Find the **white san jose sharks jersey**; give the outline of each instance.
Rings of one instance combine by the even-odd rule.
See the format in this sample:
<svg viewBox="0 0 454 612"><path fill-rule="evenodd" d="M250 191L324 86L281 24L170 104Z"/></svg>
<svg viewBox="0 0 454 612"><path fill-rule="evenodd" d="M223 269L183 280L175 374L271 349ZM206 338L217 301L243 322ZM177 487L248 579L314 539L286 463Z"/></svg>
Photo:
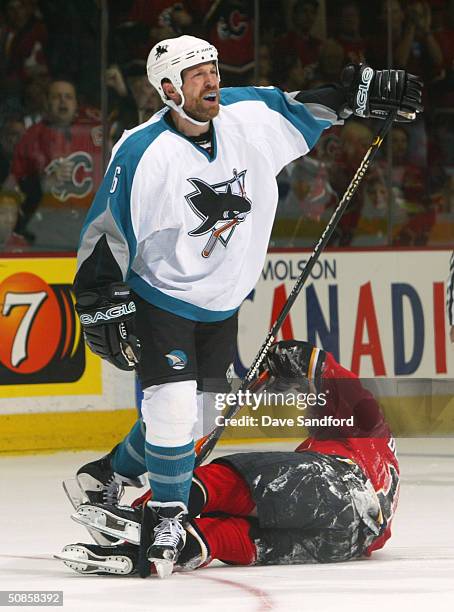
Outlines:
<svg viewBox="0 0 454 612"><path fill-rule="evenodd" d="M315 104L305 105L276 88L222 88L220 113L213 121L213 155L171 127L164 117L168 109L159 112L147 122L124 134L114 149L108 170L85 221L78 256L78 271L75 284L76 293L114 281L125 280L136 293L154 305L183 317L199 321L219 321L231 316L254 287L263 267L278 200L276 176L285 165L308 152L315 144L323 131L338 120L335 112Z"/></svg>

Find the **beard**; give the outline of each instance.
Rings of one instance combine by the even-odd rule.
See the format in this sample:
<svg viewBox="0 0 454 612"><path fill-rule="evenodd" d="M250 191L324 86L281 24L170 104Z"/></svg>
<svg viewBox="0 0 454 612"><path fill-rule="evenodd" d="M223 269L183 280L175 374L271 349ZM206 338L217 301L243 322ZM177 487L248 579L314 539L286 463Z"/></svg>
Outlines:
<svg viewBox="0 0 454 612"><path fill-rule="evenodd" d="M195 101L188 105L186 104L183 106L184 110L188 116L197 121L203 122L207 122L213 119L218 115L220 106L218 101L212 104L208 104L202 99L200 99Z"/></svg>

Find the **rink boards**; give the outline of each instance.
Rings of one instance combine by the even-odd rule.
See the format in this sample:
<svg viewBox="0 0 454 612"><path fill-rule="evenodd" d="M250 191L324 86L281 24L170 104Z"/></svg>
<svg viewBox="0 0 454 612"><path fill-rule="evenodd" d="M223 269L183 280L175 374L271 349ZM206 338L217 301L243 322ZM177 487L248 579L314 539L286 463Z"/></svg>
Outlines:
<svg viewBox="0 0 454 612"><path fill-rule="evenodd" d="M452 383L454 368L454 350L448 339L449 330L445 312L445 299L450 250L360 251L326 252L317 263L283 327L279 338L306 339L332 352L340 362L366 379L372 379L378 384L385 404L399 399L399 412L394 426L410 434L446 435L453 432ZM0 451L16 451L107 447L119 439L135 418L134 376L103 363L85 349L79 323L73 313L73 296L70 289L75 270L74 257L0 258ZM276 251L268 254L260 280L240 309L238 350L234 365L237 377L243 375L290 292L310 253L299 251ZM260 437L260 432L242 430L241 437Z"/></svg>

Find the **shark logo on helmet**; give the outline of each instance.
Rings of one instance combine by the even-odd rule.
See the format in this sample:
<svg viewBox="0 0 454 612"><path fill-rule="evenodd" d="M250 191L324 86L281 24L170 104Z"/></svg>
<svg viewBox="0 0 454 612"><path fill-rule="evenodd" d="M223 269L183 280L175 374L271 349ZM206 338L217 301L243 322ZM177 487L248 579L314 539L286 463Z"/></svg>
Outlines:
<svg viewBox="0 0 454 612"><path fill-rule="evenodd" d="M211 185L199 178L188 178L195 190L184 197L194 212L202 221L198 226L189 232L189 236L197 237L206 234L211 234L201 254L206 258L210 256L218 241L226 247L238 225L244 221L251 210L252 204L245 191L245 180L246 170L239 172L234 168L232 179Z"/></svg>
<svg viewBox="0 0 454 612"><path fill-rule="evenodd" d="M168 52L168 45L158 45L155 51L155 59L157 60L164 54Z"/></svg>

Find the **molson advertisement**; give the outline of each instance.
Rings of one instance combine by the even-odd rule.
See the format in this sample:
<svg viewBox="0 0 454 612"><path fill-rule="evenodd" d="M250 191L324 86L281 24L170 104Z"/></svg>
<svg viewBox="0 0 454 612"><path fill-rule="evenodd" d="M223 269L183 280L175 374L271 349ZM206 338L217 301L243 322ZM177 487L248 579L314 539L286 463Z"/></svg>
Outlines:
<svg viewBox="0 0 454 612"><path fill-rule="evenodd" d="M451 252L446 250L402 250L396 251L380 250L374 251L330 251L323 254L293 306L276 340L293 338L308 341L331 352L340 363L360 376L363 383L379 401L396 436L444 436L454 434L454 346L449 341L449 332L445 303L445 291ZM240 309L238 353L234 364L237 375L241 378L257 353L311 253L276 251L268 255L260 280ZM283 428L278 435L274 429L273 435L294 436L294 431ZM271 435L263 430L257 429L256 436ZM282 416L282 410L277 410L273 416ZM253 428L247 434L254 436Z"/></svg>
<svg viewBox="0 0 454 612"><path fill-rule="evenodd" d="M454 348L449 344L445 302L445 290L451 252L446 250L410 250L384 251L327 252L321 256L282 328L278 339L296 338L309 341L329 351L344 365L364 378L386 377L390 379L407 378L435 379L454 378ZM238 375L242 376L261 345L268 331L286 300L310 253L278 251L268 255L259 283L241 307L240 316L239 348L235 368Z"/></svg>

